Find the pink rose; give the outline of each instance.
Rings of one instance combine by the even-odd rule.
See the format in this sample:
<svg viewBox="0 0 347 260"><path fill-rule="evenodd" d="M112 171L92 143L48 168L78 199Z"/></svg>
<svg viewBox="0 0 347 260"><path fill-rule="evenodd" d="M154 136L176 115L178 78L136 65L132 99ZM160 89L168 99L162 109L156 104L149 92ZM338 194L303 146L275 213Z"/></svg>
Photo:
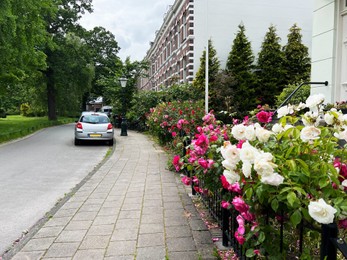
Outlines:
<svg viewBox="0 0 347 260"><path fill-rule="evenodd" d="M245 203L241 196L237 197L235 197L232 202L233 205L236 210L242 213L243 212L247 212L249 210L249 206Z"/></svg>

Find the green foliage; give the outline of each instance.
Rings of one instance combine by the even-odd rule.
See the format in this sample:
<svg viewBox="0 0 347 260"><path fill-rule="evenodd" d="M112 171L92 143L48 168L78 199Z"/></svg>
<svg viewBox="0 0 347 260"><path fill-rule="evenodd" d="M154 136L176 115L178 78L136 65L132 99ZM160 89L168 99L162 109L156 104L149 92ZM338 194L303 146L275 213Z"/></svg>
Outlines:
<svg viewBox="0 0 347 260"><path fill-rule="evenodd" d="M288 102L289 103L293 105L299 105L301 101L303 104L310 95L310 85L303 85L291 98ZM280 106L286 99L298 86L294 85L287 85L289 86L285 87L279 96L277 96L276 101L276 107Z"/></svg>
<svg viewBox="0 0 347 260"><path fill-rule="evenodd" d="M226 65L226 71L231 74L234 78L236 82L233 86L229 86L233 89L234 96L233 103L239 116L245 115L248 111L253 109L255 105L256 101L256 83L255 78L252 72L254 68L254 56L251 47L251 43L248 39L245 34L245 29L244 25L240 24L238 33L237 33L232 45L232 48L229 54Z"/></svg>
<svg viewBox="0 0 347 260"><path fill-rule="evenodd" d="M280 42L280 38L276 35L276 29L272 24L266 34L259 53L258 56L257 70L258 68L257 75L258 82L257 97L259 104L267 104L271 106L275 105L275 97L280 94L285 85L285 75L284 60L284 56Z"/></svg>
<svg viewBox="0 0 347 260"><path fill-rule="evenodd" d="M46 27L42 14L53 8L51 1L45 0L2 0L0 3L0 65L0 93L9 84L15 84L24 80L32 73L46 67L45 59L45 55L41 47L43 43L47 40Z"/></svg>
<svg viewBox="0 0 347 260"><path fill-rule="evenodd" d="M23 105L22 103L20 107L21 115L26 116L29 114L30 109L30 105L28 103L24 103Z"/></svg>
<svg viewBox="0 0 347 260"><path fill-rule="evenodd" d="M220 69L220 63L218 59L216 50L213 45L212 39L208 39L208 70L209 84L213 83L216 79L218 73ZM202 55L200 59L200 66L197 72L193 81L193 85L198 89L203 90L205 89L206 69L206 50L204 50Z"/></svg>
<svg viewBox="0 0 347 260"><path fill-rule="evenodd" d="M159 104L163 102L182 101L192 100L194 101L203 99L203 93L197 90L194 86L187 84L183 84L181 85L174 85L166 89L164 89L158 92L152 91L140 91L134 95L130 105L130 108L127 113L127 117L129 121L130 126L135 124L139 124L143 126L142 128L144 128L146 117L150 111L150 109L155 107Z"/></svg>
<svg viewBox="0 0 347 260"><path fill-rule="evenodd" d="M307 81L310 79L311 65L311 60L309 56L308 47L303 44L302 41L301 29L295 24L290 28L290 32L287 37L288 39L287 44L283 47L283 51L285 56L286 80L287 84L297 84L302 81Z"/></svg>
<svg viewBox="0 0 347 260"><path fill-rule="evenodd" d="M158 139L161 144L166 144L172 141L175 136L183 132L187 135L194 134L196 128L201 122L201 120L204 114L203 105L203 101L174 101L170 102L165 102L158 104L155 108L151 109L151 113L147 116L147 124L149 128L149 132ZM177 147L177 141L176 143L172 143L172 147Z"/></svg>

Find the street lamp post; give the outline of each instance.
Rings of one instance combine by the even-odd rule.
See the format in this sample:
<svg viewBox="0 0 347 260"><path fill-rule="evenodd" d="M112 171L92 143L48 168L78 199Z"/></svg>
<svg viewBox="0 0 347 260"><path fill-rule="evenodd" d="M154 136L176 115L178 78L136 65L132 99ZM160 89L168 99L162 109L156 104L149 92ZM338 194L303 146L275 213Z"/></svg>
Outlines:
<svg viewBox="0 0 347 260"><path fill-rule="evenodd" d="M122 97L123 95L122 102L122 114L121 131L121 136L127 136L127 128L126 115L126 111L125 107L126 107L125 93L125 89L127 81L127 78L123 77L118 79L121 85L122 89Z"/></svg>

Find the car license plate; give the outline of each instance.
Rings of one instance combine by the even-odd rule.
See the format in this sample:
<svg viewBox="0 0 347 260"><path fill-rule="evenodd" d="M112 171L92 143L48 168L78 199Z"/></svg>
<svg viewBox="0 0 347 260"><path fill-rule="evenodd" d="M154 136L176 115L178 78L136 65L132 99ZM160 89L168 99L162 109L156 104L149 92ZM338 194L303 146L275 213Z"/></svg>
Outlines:
<svg viewBox="0 0 347 260"><path fill-rule="evenodd" d="M100 134L90 134L88 135L92 138L97 138L103 136Z"/></svg>

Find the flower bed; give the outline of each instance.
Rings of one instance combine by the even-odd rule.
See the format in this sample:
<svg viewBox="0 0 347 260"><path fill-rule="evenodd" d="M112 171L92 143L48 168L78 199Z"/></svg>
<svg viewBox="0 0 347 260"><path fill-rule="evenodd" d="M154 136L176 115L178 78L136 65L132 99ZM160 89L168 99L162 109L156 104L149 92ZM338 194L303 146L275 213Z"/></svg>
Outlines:
<svg viewBox="0 0 347 260"><path fill-rule="evenodd" d="M186 177L182 180L187 184L203 182L203 187L196 185L196 191L206 195L225 190L221 203L224 208L236 210L239 214L236 218L238 227L234 235L247 257L263 257L268 256L280 258L289 252L294 255L300 253L303 258L317 254L318 231L321 224L338 223L342 234L347 226L347 196L345 190L347 186L346 148L339 145L339 140L347 140L347 117L334 108L324 113L321 108L324 99L320 94L308 98L305 104L294 106L289 105L278 109L279 123L271 124L272 116L270 112L262 111L257 114L256 121L246 118L241 122L235 121L232 126L222 126L217 123L212 113L206 115L187 149L185 156L176 155L173 161L176 170L187 170L193 178ZM302 252L297 252L298 231L304 225L310 225L313 229L304 229L303 237L308 241ZM279 230L281 224L284 229L281 239ZM282 240L282 247L273 242Z"/></svg>

